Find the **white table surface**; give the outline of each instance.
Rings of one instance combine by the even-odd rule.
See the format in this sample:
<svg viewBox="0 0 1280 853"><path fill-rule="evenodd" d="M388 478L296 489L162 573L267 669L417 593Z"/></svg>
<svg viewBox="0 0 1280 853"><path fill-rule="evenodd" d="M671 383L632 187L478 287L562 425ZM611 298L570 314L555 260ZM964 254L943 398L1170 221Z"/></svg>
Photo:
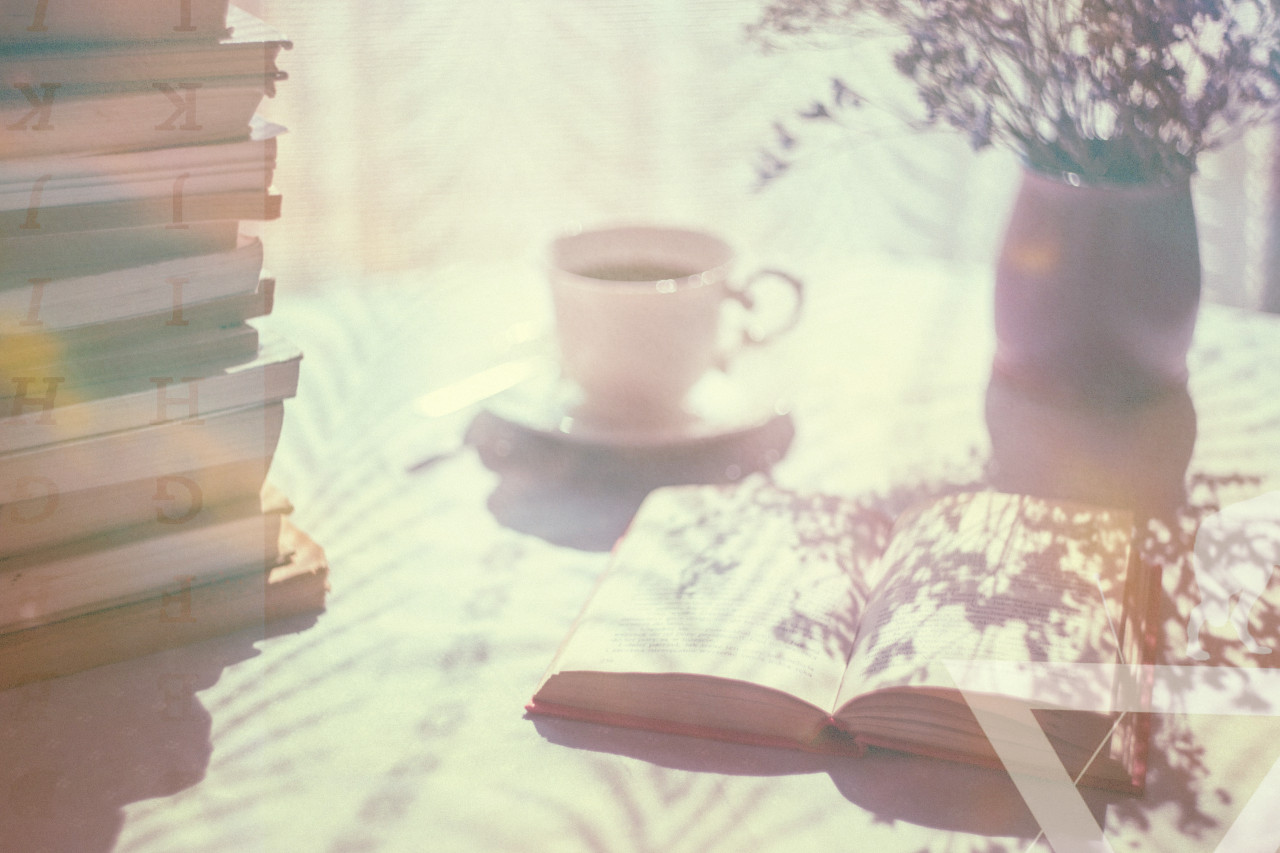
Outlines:
<svg viewBox="0 0 1280 853"><path fill-rule="evenodd" d="M521 851L1024 850L1039 828L1003 773L886 753L850 760L524 717L523 707L645 489L661 482L729 479L766 466L783 486L860 496L888 508L947 484L1035 474L1023 452L1021 472L994 466L991 434L1049 437L1097 452L1095 469L1073 468L1077 489L1129 490L1128 469L1157 480L1170 474L1134 459L1164 460L1181 483L1177 444L1188 435L1187 407L1089 425L1061 412L988 399L990 287L984 271L855 259L802 270L811 286L807 317L788 343L743 371L755 388L791 391L791 416L733 442L652 452L583 448L505 428L481 417L470 445L410 474L404 463L459 436L476 410L431 422L414 411L414 399L509 356L538 348L547 312L536 269L462 268L282 298L270 322L306 351L298 397L290 403L273 477L297 504L297 518L330 554L333 588L327 612L302 630L265 640L251 632L0 694L0 851ZM1086 794L1115 850L1212 850L1280 751L1280 719L1169 716L1156 722L1148 790L1141 798ZM1190 387L1197 438L1188 476L1193 505L1234 500L1280 485L1280 320L1210 306L1202 313ZM1185 663L1176 635L1191 604L1180 564L1166 574L1167 663ZM1254 614L1258 637L1280 635L1280 590L1275 582ZM1213 662L1253 664L1229 648Z"/></svg>

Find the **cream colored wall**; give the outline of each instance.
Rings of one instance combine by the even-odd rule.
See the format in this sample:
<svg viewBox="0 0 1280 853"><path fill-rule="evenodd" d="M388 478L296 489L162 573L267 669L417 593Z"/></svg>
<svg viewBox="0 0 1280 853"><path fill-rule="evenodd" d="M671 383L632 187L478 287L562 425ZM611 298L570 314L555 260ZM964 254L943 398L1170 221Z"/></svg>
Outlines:
<svg viewBox="0 0 1280 853"><path fill-rule="evenodd" d="M1001 152L974 156L960 139L943 133L920 137L877 128L811 137L813 155L767 191L753 192L755 157L772 136L772 124L824 92L833 72L900 88L880 53L863 45L842 53L818 51L763 55L741 37L758 4L728 0L449 0L354 3L331 0L255 0L262 14L296 41L280 63L291 73L268 113L293 131L283 143L277 185L285 196L284 219L266 229L268 260L286 288L301 288L325 278L444 265L455 261L536 258L548 235L571 224L648 218L710 225L765 260L796 253L874 250L983 261L995 251L1017 177L1016 163ZM1246 160L1243 145L1230 156L1206 162L1198 189L1205 224L1207 287L1214 299L1242 303L1254 298L1263 283L1247 268L1245 218L1259 219L1244 203Z"/></svg>

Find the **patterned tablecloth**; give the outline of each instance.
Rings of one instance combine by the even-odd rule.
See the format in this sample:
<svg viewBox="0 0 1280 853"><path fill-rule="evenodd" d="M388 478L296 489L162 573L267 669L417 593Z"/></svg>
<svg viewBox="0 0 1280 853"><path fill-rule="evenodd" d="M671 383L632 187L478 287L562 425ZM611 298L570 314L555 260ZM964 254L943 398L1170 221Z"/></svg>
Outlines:
<svg viewBox="0 0 1280 853"><path fill-rule="evenodd" d="M718 440L661 449L586 447L513 427L472 407L430 418L422 413L422 396L441 387L465 394L493 364L537 365L545 350L546 304L537 272L521 268L459 268L284 299L269 321L306 351L299 397L290 403L273 477L296 502L298 522L327 548L334 571L329 609L313 625L269 639L243 634L0 694L0 849L19 851L485 851L1024 850L1040 830L1009 778L1001 773L881 752L853 760L524 718L525 703L643 494L663 483L731 481L763 470L788 487L860 496L890 511L942 487L980 481L1136 500L1161 508L1187 491L1182 523L1213 506L1280 486L1280 320L1209 305L1200 322L1189 394L1128 415L1086 416L990 386L989 282L986 273L863 259L802 269L811 287L806 319L789 340L731 373L742 414ZM1167 715L1156 721L1148 791L1141 799L1089 791L1086 800L1116 850L1213 850L1280 752L1280 719ZM1186 663L1179 637L1195 595L1182 561L1168 558L1164 661ZM1253 613L1255 636L1280 635L1280 592L1275 581ZM1172 555L1185 529L1151 527L1150 554ZM1217 663L1255 663L1225 642L1214 647Z"/></svg>

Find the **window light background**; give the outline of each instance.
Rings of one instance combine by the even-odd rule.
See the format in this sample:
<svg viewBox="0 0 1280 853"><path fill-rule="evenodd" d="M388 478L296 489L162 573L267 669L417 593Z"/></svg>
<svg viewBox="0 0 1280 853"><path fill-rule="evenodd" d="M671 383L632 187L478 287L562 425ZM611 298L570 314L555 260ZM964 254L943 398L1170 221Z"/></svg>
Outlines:
<svg viewBox="0 0 1280 853"><path fill-rule="evenodd" d="M981 263L993 259L1017 182L1018 163L1005 152L971 153L962 138L945 133L918 135L868 123L842 136L826 128L805 137L806 159L767 190L755 190L755 164L778 119L796 126L795 113L826 92L833 74L909 97L878 44L764 54L743 37L761 5L755 0L446 0L353 3L330 0L242 0L244 5L286 33L296 45L279 60L290 76L265 112L288 127L275 184L286 200L283 219L264 228L269 263L285 292L331 283L358 284L371 273L438 268L458 262L536 259L549 236L567 227L625 220L678 222L713 228L760 261L809 253L883 252ZM1263 261L1271 214L1271 132L1267 129L1203 160L1196 190L1207 298L1243 305L1259 304L1268 277Z"/></svg>

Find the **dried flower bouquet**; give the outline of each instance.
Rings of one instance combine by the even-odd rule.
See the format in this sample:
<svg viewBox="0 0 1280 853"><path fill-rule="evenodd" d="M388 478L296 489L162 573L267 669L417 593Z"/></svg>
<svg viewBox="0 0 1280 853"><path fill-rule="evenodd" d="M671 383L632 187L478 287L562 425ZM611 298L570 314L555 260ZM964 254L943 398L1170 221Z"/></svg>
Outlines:
<svg viewBox="0 0 1280 853"><path fill-rule="evenodd" d="M1184 179L1195 170L1197 155L1220 145L1242 127L1272 114L1280 102L1280 0L771 0L748 34L756 43L770 47L839 41L858 34L879 33L893 37L895 67L914 83L921 111L903 117L912 127L948 126L964 133L976 150L997 144L1017 151L1033 169L1071 173L1088 182L1127 183ZM804 122L828 121L875 98L876 93L837 78L828 96L797 115ZM762 177L769 179L784 170L794 154L797 138L782 124Z"/></svg>

